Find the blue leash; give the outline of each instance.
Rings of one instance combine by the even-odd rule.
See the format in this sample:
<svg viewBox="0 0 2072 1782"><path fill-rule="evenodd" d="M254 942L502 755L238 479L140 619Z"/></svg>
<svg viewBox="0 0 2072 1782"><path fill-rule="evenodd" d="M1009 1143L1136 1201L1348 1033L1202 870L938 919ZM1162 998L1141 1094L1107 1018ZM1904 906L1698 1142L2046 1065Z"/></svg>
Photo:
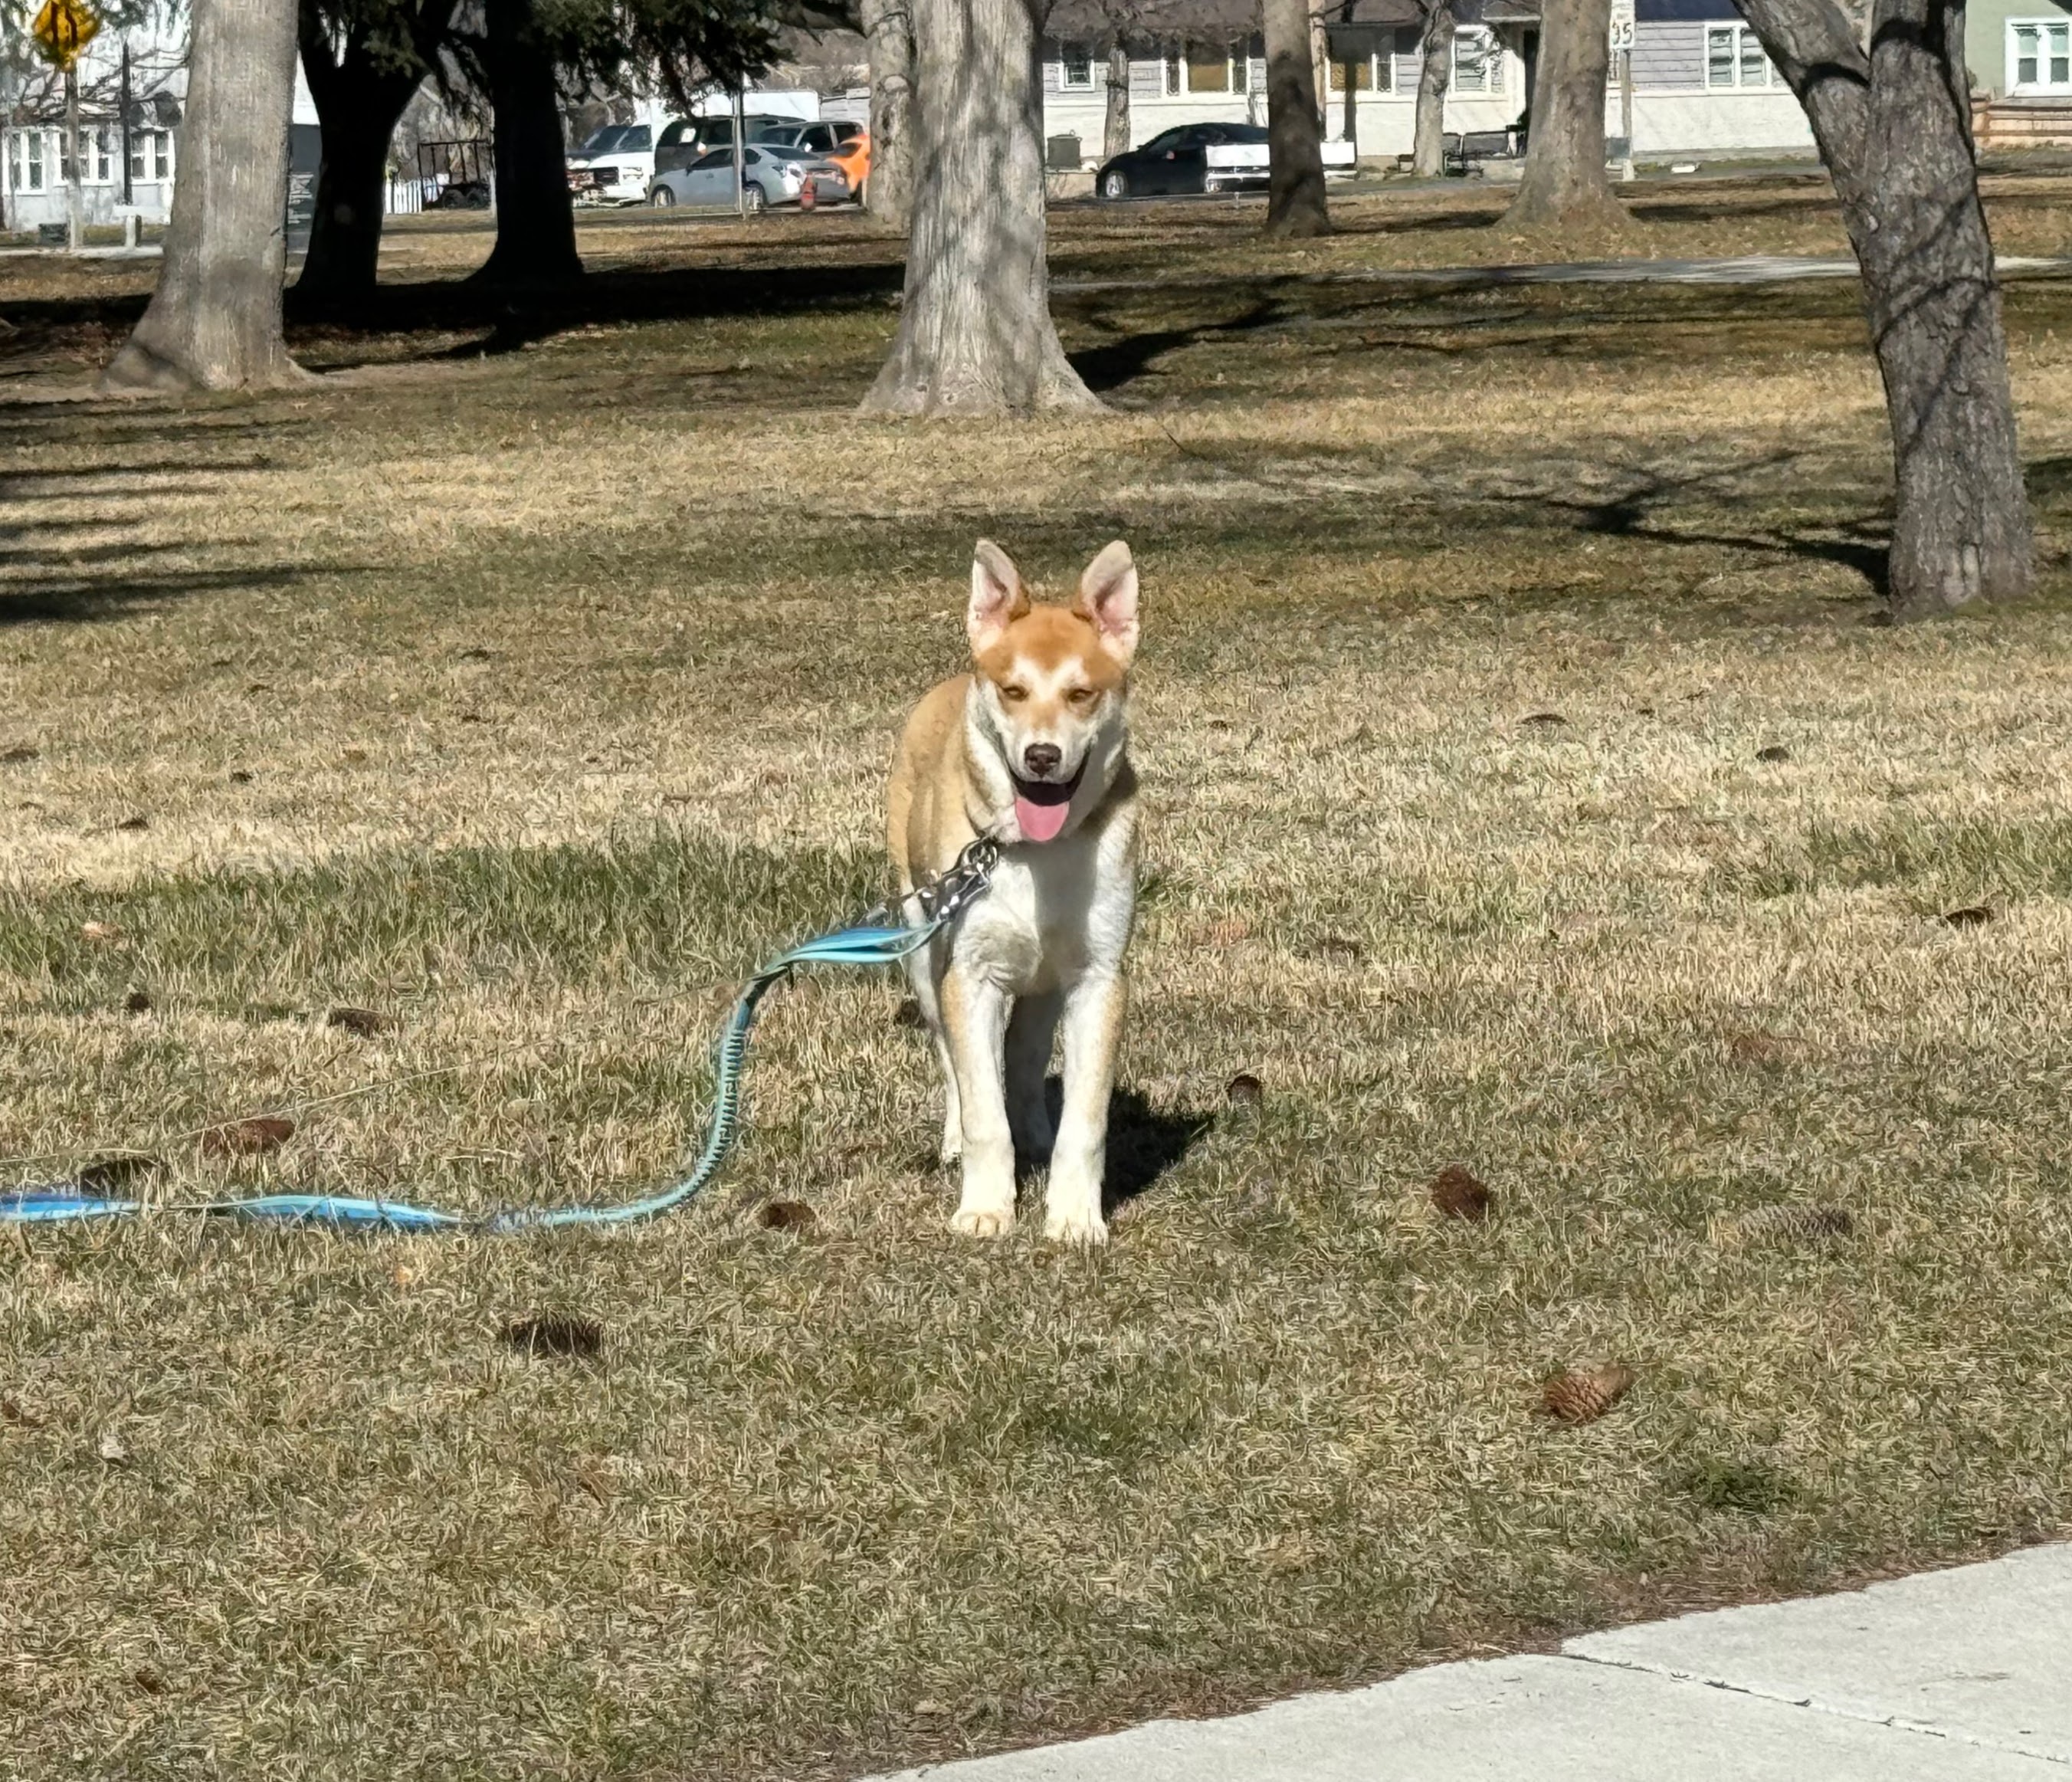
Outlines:
<svg viewBox="0 0 2072 1782"><path fill-rule="evenodd" d="M471 1216L384 1199L290 1193L199 1203L164 1209L269 1222L404 1232L471 1232L497 1235L568 1226L614 1226L645 1220L672 1210L698 1194L717 1175L739 1130L740 1076L750 1031L763 996L801 965L876 966L898 963L927 945L988 887L1000 852L997 842L984 836L968 845L948 872L914 894L922 920L910 927L883 907L870 911L856 924L821 935L785 953L750 979L735 1003L717 1050L713 1113L705 1145L691 1172L673 1185L641 1199L616 1205L510 1209ZM41 1224L138 1216L147 1210L146 1202L92 1195L69 1183L35 1186L0 1194L0 1224Z"/></svg>

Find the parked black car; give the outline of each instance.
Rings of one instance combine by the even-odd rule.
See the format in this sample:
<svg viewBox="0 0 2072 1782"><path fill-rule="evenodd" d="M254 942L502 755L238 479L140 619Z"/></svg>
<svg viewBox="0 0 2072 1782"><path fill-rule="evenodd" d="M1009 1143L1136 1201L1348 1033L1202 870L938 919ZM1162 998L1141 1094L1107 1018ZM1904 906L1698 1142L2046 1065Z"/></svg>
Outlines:
<svg viewBox="0 0 2072 1782"><path fill-rule="evenodd" d="M1104 199L1159 195L1193 194L1265 183L1268 176L1266 159L1262 154L1255 167L1219 168L1211 178L1206 151L1213 145L1265 148L1270 138L1265 127L1242 124L1211 122L1174 126L1103 164L1096 175L1096 191Z"/></svg>

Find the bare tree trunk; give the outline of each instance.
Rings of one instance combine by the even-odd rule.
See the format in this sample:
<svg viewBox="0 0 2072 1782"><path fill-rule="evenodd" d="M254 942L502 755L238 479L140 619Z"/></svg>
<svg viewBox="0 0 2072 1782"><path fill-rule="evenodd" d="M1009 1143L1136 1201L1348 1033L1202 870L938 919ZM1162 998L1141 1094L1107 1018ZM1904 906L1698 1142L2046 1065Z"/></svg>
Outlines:
<svg viewBox="0 0 2072 1782"><path fill-rule="evenodd" d="M1104 141L1104 159L1126 153L1130 146L1131 126L1128 54L1126 44L1119 36L1111 43L1108 51Z"/></svg>
<svg viewBox="0 0 2072 1782"><path fill-rule="evenodd" d="M1024 414L1039 410L1101 407L1064 355L1049 311L1037 11L1046 0L911 0L917 55L918 179L901 323L888 359L862 405L863 412L914 416Z"/></svg>
<svg viewBox="0 0 2072 1782"><path fill-rule="evenodd" d="M482 56L493 116L496 243L489 258L473 277L479 282L516 287L553 285L579 278L582 270L577 249L553 53L539 30L531 0L488 0L484 10Z"/></svg>
<svg viewBox="0 0 2072 1782"><path fill-rule="evenodd" d="M1328 31L1324 12L1330 0L1309 0L1309 20L1312 91L1320 122L1320 130L1327 127L1326 109L1330 88L1330 47Z"/></svg>
<svg viewBox="0 0 2072 1782"><path fill-rule="evenodd" d="M1745 12L1774 61L1802 100L1831 175L1859 261L1869 331L1885 385L1896 462L1897 504L1889 589L1895 618L1925 618L1980 599L2020 597L2033 585L2032 537L2016 438L1999 294L1969 128L1962 9L1937 0L1877 0L1868 57L1847 15L1831 0L1746 0Z"/></svg>
<svg viewBox="0 0 2072 1782"><path fill-rule="evenodd" d="M384 218L388 146L402 104L388 105L370 94L368 105L321 117L322 148L310 245L295 290L298 302L330 309L348 309L370 298L376 287Z"/></svg>
<svg viewBox="0 0 2072 1782"><path fill-rule="evenodd" d="M180 139L181 164L158 281L146 312L104 376L109 387L216 389L278 386L302 377L286 350L282 323L289 133L296 45L296 0L195 0L185 117Z"/></svg>
<svg viewBox="0 0 2072 1782"><path fill-rule="evenodd" d="M1321 127L1314 68L1309 0L1264 0L1270 163L1267 233L1281 237L1312 237L1330 231L1321 150Z"/></svg>
<svg viewBox="0 0 2072 1782"><path fill-rule="evenodd" d="M1605 115L1609 66L1610 0L1546 0L1523 175L1519 194L1503 220L1508 228L1575 226L1623 227L1627 215L1613 195L1606 170Z"/></svg>
<svg viewBox="0 0 2072 1782"><path fill-rule="evenodd" d="M67 68L64 73L64 158L69 170L67 177L68 241L70 251L76 253L85 246L85 223L84 196L84 145L81 132L78 80L76 68Z"/></svg>
<svg viewBox="0 0 2072 1782"><path fill-rule="evenodd" d="M890 227L904 232L911 224L914 198L914 97L915 51L910 0L861 0L859 19L868 43L870 73L870 163L866 180L865 204L871 215Z"/></svg>
<svg viewBox="0 0 2072 1782"><path fill-rule="evenodd" d="M421 74L377 63L363 38L355 34L337 51L314 6L304 0L301 16L301 60L319 118L322 146L310 241L295 291L299 302L344 310L367 302L375 290L384 220L388 154L396 125L421 82Z"/></svg>
<svg viewBox="0 0 2072 1782"><path fill-rule="evenodd" d="M1420 41L1420 69L1416 101L1413 171L1417 177L1440 178L1445 172L1444 107L1450 79L1457 24L1453 0L1427 0Z"/></svg>

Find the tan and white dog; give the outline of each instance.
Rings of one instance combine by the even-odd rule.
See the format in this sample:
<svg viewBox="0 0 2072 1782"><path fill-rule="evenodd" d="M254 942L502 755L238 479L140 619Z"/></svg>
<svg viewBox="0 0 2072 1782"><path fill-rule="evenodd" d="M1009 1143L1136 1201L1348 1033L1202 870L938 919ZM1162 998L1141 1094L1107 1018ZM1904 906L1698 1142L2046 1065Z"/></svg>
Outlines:
<svg viewBox="0 0 2072 1782"><path fill-rule="evenodd" d="M912 920L914 887L942 873L977 835L990 835L1002 848L989 891L909 964L917 999L934 1035L947 1086L943 1159L962 1162L962 1191L952 1228L982 1237L1005 1234L1015 1218L1015 1154L1050 1156L1045 1236L1079 1245L1106 1241L1102 1204L1108 1109L1124 1001L1124 956L1133 922L1137 835L1137 782L1128 759L1128 673L1138 640L1138 577L1126 545L1111 542L1087 567L1071 606L1034 605L1016 566L997 545L983 540L976 545L966 623L974 670L934 687L910 717L895 759L888 800L888 846ZM1054 1134L1045 1097L1046 1076L1061 1020L1063 1037L1063 1110Z"/></svg>

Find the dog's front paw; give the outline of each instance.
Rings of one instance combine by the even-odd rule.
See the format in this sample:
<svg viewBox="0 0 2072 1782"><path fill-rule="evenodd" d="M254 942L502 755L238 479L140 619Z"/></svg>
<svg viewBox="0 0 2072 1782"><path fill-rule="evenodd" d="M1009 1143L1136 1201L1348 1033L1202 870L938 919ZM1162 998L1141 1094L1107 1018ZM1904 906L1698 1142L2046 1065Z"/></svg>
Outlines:
<svg viewBox="0 0 2072 1782"><path fill-rule="evenodd" d="M1104 1245L1108 1240L1108 1228L1097 1211L1085 1208L1054 1209L1047 1213L1043 1234L1047 1241L1081 1248Z"/></svg>
<svg viewBox="0 0 2072 1782"><path fill-rule="evenodd" d="M1004 1208L989 1205L969 1206L961 1204L950 1217L951 1229L960 1235L980 1238L995 1238L1005 1236L1012 1230L1015 1215L1011 1205Z"/></svg>

